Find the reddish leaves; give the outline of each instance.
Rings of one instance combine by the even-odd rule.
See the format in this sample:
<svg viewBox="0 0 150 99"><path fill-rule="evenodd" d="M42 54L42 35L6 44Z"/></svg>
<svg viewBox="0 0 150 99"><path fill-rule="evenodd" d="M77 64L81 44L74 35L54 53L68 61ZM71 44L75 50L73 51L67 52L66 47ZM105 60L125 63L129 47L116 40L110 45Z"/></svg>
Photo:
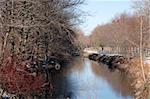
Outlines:
<svg viewBox="0 0 150 99"><path fill-rule="evenodd" d="M30 74L27 70L26 64L30 62L29 61L27 62L28 61L25 62L17 63L17 57L10 57L6 59L5 62L3 62L0 74L2 80L0 81L3 85L3 86L8 92L18 94L25 94L38 93L42 91L43 89L42 87L44 83L44 79L41 73L38 73L35 77L31 72Z"/></svg>

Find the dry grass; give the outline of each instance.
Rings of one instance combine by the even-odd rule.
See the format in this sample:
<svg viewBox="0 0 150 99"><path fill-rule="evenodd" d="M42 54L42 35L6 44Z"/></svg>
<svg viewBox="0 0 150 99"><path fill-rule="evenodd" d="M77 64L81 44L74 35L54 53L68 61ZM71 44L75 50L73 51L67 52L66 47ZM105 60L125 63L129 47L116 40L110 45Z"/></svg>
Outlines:
<svg viewBox="0 0 150 99"><path fill-rule="evenodd" d="M135 98L136 99L148 99L148 94L150 90L149 89L149 82L150 82L148 78L149 71L149 67L148 64L143 64L144 72L146 79L146 81L144 81L142 73L141 65L140 64L140 60L139 58L135 58L134 60L133 58L129 64L128 69L127 67L126 71L128 75L132 80L131 81L131 85L134 90L133 91Z"/></svg>

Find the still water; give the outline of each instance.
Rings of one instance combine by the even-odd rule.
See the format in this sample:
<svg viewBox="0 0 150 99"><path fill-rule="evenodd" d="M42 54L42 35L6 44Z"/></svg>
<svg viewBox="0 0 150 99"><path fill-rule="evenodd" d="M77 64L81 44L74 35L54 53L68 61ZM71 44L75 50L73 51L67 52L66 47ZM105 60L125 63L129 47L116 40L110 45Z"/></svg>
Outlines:
<svg viewBox="0 0 150 99"><path fill-rule="evenodd" d="M53 81L55 91L52 93L54 93L54 97L52 98L60 98L69 97L72 99L133 99L128 85L128 80L123 76L126 76L117 71L113 72L109 71L107 68L107 66L93 62L87 59L78 59L70 66L69 66L66 68L60 73L55 74Z"/></svg>

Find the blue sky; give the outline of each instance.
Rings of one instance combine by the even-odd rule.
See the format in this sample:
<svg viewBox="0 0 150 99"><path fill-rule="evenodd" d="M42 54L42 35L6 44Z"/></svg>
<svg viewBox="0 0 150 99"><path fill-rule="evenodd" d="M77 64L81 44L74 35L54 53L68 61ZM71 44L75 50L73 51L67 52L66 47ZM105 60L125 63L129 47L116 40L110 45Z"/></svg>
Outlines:
<svg viewBox="0 0 150 99"><path fill-rule="evenodd" d="M132 11L132 1L130 0L85 0L85 3L81 6L81 10L87 13L86 14L86 15L84 19L83 18L84 23L80 25L80 26L82 30L87 35L89 35L94 28L99 24L104 24L111 21L111 19L118 15L119 14L124 12L128 12L131 13Z"/></svg>

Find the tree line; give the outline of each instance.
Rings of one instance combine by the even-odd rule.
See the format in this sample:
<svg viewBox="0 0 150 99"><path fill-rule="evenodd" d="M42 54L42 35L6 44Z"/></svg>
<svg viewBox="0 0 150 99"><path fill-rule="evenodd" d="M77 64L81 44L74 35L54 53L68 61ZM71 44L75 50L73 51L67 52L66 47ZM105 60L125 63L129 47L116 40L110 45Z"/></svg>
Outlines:
<svg viewBox="0 0 150 99"><path fill-rule="evenodd" d="M150 16L150 1L148 0L140 0L142 1L137 1L133 2L133 6L134 12L133 14L125 13L125 12L119 15L112 19L112 21L106 24L99 25L93 30L91 35L88 38L88 46L103 47L118 47L122 49L123 50L127 50L127 49L132 47L137 49L140 48L140 42L142 42L142 46L143 50L150 47L149 42L150 44ZM142 41L141 39L142 36Z"/></svg>

